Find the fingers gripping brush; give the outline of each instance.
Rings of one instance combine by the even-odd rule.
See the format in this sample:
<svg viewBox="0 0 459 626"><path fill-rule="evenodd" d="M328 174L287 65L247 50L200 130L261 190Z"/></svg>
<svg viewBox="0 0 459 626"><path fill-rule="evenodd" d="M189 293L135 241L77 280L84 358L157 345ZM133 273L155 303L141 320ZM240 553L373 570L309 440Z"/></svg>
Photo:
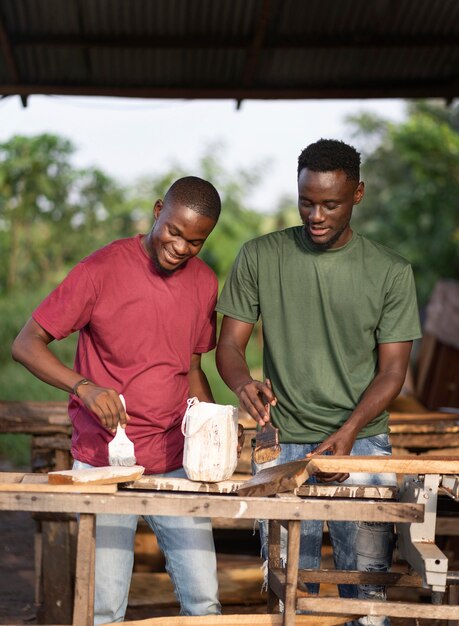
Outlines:
<svg viewBox="0 0 459 626"><path fill-rule="evenodd" d="M124 428L122 428L118 422L116 434L108 446L109 458L109 466L132 466L136 464L136 458L134 452L134 444L128 437ZM120 399L126 411L125 398L120 394Z"/></svg>
<svg viewBox="0 0 459 626"><path fill-rule="evenodd" d="M279 430L272 425L269 420L256 435L255 438L255 447L253 453L253 459L256 464L262 464L275 459L278 457L281 451L281 447L279 443ZM268 403L267 408L268 416L270 412L270 406Z"/></svg>

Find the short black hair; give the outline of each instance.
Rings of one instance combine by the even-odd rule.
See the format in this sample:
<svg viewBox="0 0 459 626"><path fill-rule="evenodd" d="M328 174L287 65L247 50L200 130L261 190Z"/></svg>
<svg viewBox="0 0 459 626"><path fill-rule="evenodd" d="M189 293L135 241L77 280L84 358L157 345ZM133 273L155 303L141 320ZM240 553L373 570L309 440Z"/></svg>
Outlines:
<svg viewBox="0 0 459 626"><path fill-rule="evenodd" d="M339 170L344 171L348 179L360 181L360 153L353 147L342 141L330 139L321 139L316 142L311 144L304 149L299 156L298 161L298 177L302 170L306 168L312 171L319 172L325 172Z"/></svg>
<svg viewBox="0 0 459 626"><path fill-rule="evenodd" d="M171 185L164 198L164 203L168 201L179 202L199 214L210 218L217 222L221 209L221 199L215 187L209 182L201 178L194 176L187 176L177 180Z"/></svg>

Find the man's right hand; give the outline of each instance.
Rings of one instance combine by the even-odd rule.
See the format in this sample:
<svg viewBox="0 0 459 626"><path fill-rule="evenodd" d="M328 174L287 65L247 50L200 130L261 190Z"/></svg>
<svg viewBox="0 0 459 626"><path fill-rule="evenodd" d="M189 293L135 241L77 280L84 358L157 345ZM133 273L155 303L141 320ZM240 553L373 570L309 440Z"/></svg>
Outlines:
<svg viewBox="0 0 459 626"><path fill-rule="evenodd" d="M241 407L246 410L257 423L262 426L270 420L269 409L268 405L275 406L278 401L273 392L268 378L265 383L255 380L251 380L241 385L234 390L239 399Z"/></svg>
<svg viewBox="0 0 459 626"><path fill-rule="evenodd" d="M106 388L100 387L93 383L85 385L78 386L78 397L91 412L97 416L103 426L112 432L116 431L118 422L124 429L131 418L126 412L120 399L119 395L115 390Z"/></svg>

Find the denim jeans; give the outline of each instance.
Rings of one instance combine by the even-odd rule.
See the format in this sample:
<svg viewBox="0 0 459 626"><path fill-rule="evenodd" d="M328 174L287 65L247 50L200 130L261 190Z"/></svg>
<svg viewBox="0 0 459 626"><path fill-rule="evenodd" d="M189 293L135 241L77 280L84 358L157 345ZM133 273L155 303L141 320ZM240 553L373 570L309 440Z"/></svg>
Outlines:
<svg viewBox="0 0 459 626"><path fill-rule="evenodd" d="M154 516L143 516L155 534L159 545L165 556L167 570L172 580L181 609L181 615L196 615L221 614L221 608L218 598L218 587L215 550L210 518L160 516L159 514ZM138 515L98 514L96 518L96 547L95 580L94 625L123 621L127 605L134 558L134 542ZM184 470L181 468L163 475L170 477L186 477ZM75 460L73 469L86 469L92 466Z"/></svg>
<svg viewBox="0 0 459 626"><path fill-rule="evenodd" d="M343 570L375 571L379 572L388 571L392 563L393 540L393 525L389 523L369 522L339 522L329 521L328 525L335 568ZM323 521L310 520L301 523L301 527L299 568L304 569L319 569L321 560ZM391 455L391 450L388 435L382 434L356 440L350 455L366 456L375 455ZM253 464L254 473L269 467L303 458L320 444L288 444L282 443L280 456L273 461L260 465ZM385 590L384 586L366 585L338 585L340 597L385 600ZM343 484L380 485L397 485L395 474L383 474L353 473ZM385 617L367 617L350 623L369 626L388 626L391 622ZM260 520L260 534L263 560L267 560L267 520ZM281 528L281 555L285 558L286 551L285 532ZM319 584L307 584L307 590L314 595L319 593ZM306 482L315 484L318 480L313 476Z"/></svg>

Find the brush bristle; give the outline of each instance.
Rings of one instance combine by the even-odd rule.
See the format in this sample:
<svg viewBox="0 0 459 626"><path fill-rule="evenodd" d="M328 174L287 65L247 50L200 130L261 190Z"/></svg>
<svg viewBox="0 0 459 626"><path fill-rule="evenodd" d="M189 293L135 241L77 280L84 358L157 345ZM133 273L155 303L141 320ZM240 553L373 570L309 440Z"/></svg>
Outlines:
<svg viewBox="0 0 459 626"><path fill-rule="evenodd" d="M264 446L255 448L253 454L253 459L256 464L262 464L275 459L280 455L281 449L280 445L274 445L266 447Z"/></svg>

